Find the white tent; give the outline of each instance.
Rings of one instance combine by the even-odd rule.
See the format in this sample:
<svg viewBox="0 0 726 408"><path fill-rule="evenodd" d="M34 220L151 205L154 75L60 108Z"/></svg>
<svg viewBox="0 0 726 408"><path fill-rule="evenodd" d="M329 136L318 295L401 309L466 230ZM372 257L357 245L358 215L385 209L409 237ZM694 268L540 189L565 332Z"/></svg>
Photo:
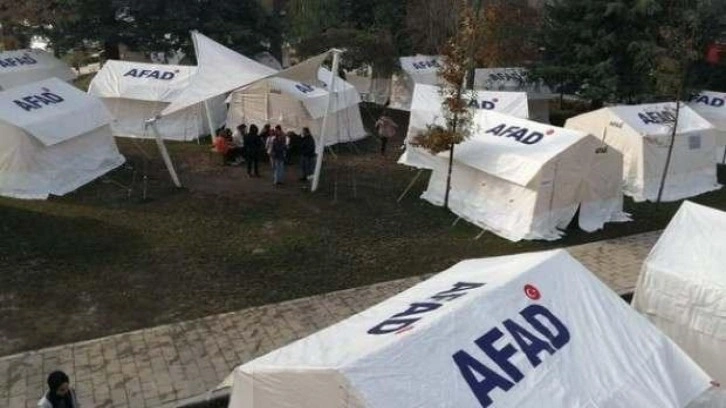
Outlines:
<svg viewBox="0 0 726 408"><path fill-rule="evenodd" d="M719 163L724 162L725 156L723 146L726 146L726 93L715 92L711 91L702 91L692 96L688 104L694 111L707 120L716 128L718 132L716 142L719 147L717 154L717 159Z"/></svg>
<svg viewBox="0 0 726 408"><path fill-rule="evenodd" d="M566 121L565 127L590 133L622 153L624 162L623 175L625 194L633 197L636 202L648 201L656 201L668 154L676 107L676 103L661 103L631 106L614 106L579 115ZM716 177L716 168L714 161L714 150L716 146L716 131L714 127L685 104L681 104L674 146L663 193L662 201L674 201L719 189Z"/></svg>
<svg viewBox="0 0 726 408"><path fill-rule="evenodd" d="M529 107L530 119L544 123L549 123L549 101L555 97L549 88L540 81L530 81L528 77L529 71L523 68L481 68L475 70L474 84L476 89L495 91L522 92L526 93Z"/></svg>
<svg viewBox="0 0 726 408"><path fill-rule="evenodd" d="M726 251L724 245L726 241L726 213L689 202L684 202L661 236L644 263L633 300L633 306L673 340L712 376L721 382L726 381Z"/></svg>
<svg viewBox="0 0 726 408"><path fill-rule="evenodd" d="M436 166L435 161L429 153L422 149L409 145L419 133L426 131L428 125L445 125L444 114L442 110L443 97L438 86L432 85L417 84L414 89L410 107L410 118L406 138L406 150L399 162L416 168L432 169ZM492 110L520 118L528 118L529 114L527 103L526 94L514 92L500 92L474 91L469 104L473 111L484 110ZM433 159L435 163L430 163Z"/></svg>
<svg viewBox="0 0 726 408"><path fill-rule="evenodd" d="M108 60L91 82L88 93L101 98L114 117L112 129L115 136L147 138L154 137L145 124L146 120L155 117L186 89L197 70L195 66L161 65L122 61ZM170 114L157 122L157 126L163 138L172 140L189 141L209 133L204 104L200 102ZM226 110L223 94L210 100L209 105L214 129L224 122Z"/></svg>
<svg viewBox="0 0 726 408"><path fill-rule="evenodd" d="M259 81L249 86L233 92L228 99L229 105L227 120L228 126L236 126L241 123L263 125L267 123L280 125L285 129L300 132L303 127L309 127L313 135L317 137L321 134L322 123L328 104L328 91L321 86L330 80L330 71L322 69L317 73L321 87L275 76ZM326 145L360 140L366 136L359 110L360 96L353 86L338 78L336 82L330 113L327 124Z"/></svg>
<svg viewBox="0 0 726 408"><path fill-rule="evenodd" d="M110 129L111 117L101 101L56 78L46 80L0 92L0 191L0 195L25 199L46 199L49 194L64 195L99 177L122 164L125 158L119 154Z"/></svg>
<svg viewBox="0 0 726 408"><path fill-rule="evenodd" d="M509 116L490 111L478 111L474 118L475 131L471 137L455 147L449 201L449 209L460 217L482 228L509 240L534 239L554 240L560 238L579 208L579 226L588 233L601 228L607 222L628 221L628 215L622 212L623 200L620 186L622 162L622 156L613 150L604 148L598 140L586 134ZM435 205L444 205L448 167L448 151L435 156L433 171L423 198Z"/></svg>
<svg viewBox="0 0 726 408"><path fill-rule="evenodd" d="M401 71L392 77L390 102L389 107L393 109L403 110L407 111L411 109L413 95L416 84L429 85L439 85L441 81L438 76L438 71L441 65L442 56L419 55L400 58Z"/></svg>
<svg viewBox="0 0 726 408"><path fill-rule="evenodd" d="M75 72L65 63L57 59L47 52L35 49L29 49L25 50L20 50L8 51L0 53L0 91L50 78L56 77L64 81L73 81L76 77Z"/></svg>
<svg viewBox="0 0 726 408"><path fill-rule="evenodd" d="M367 310L312 335L234 369L230 408L438 407L571 407L644 408L683 407L710 389L710 379L685 353L563 250L465 261Z"/></svg>

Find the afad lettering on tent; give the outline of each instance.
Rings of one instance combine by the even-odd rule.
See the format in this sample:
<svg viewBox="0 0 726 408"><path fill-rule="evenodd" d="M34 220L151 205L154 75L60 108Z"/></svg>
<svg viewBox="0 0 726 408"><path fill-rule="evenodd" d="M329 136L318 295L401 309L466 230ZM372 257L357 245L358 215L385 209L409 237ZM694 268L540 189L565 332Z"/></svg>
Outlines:
<svg viewBox="0 0 726 408"><path fill-rule="evenodd" d="M437 59L431 59L433 60L421 61L413 62L412 64L414 68L414 69L419 70L435 68L439 68L441 67Z"/></svg>
<svg viewBox="0 0 726 408"><path fill-rule="evenodd" d="M0 59L0 67L5 68L14 67L37 64L37 60L25 52L22 56L18 57L12 57Z"/></svg>
<svg viewBox="0 0 726 408"><path fill-rule="evenodd" d="M660 111L656 111L637 113L642 122L647 125L650 124L659 124L657 125L670 124L675 123L676 118L675 116L675 112L670 110L664 110Z"/></svg>
<svg viewBox="0 0 726 408"><path fill-rule="evenodd" d="M540 304L531 304L520 311L516 317L502 321L501 327L493 327L473 342L478 347L477 355L483 353L487 358L477 357L464 349L457 351L452 355L452 359L470 389L482 407L490 407L495 401L496 396L495 389L505 393L512 391L525 377L529 373L535 370L545 359L555 354L570 342L571 337L569 329L552 311ZM532 285L525 285L524 294L530 299L535 301L541 299L542 295L538 289ZM517 366L510 361L512 357L522 352L529 364Z"/></svg>
<svg viewBox="0 0 726 408"><path fill-rule="evenodd" d="M172 80L178 72L178 70L174 72L170 71L153 70L141 69L133 68L127 72L123 75L124 77L145 78L157 79L162 80Z"/></svg>
<svg viewBox="0 0 726 408"><path fill-rule="evenodd" d="M713 107L717 107L719 108L723 107L726 101L722 98L716 97L710 97L706 95L694 94L696 95L692 95L689 101Z"/></svg>
<svg viewBox="0 0 726 408"><path fill-rule="evenodd" d="M311 86L307 84L301 83L297 83L294 87L304 94L307 94L313 92L315 89Z"/></svg>
<svg viewBox="0 0 726 408"><path fill-rule="evenodd" d="M554 134L554 130L552 128L544 133L529 130L528 128L517 126L511 126L503 123L487 130L484 134L490 134L501 137L512 138L518 142L527 145L533 145L539 143L544 137L546 133L547 136Z"/></svg>
<svg viewBox="0 0 726 408"><path fill-rule="evenodd" d="M499 98L494 98L490 101L486 100L483 100L479 101L475 99L471 99L468 105L469 108L472 108L488 110L493 110L496 108L496 104L499 102Z"/></svg>
<svg viewBox="0 0 726 408"><path fill-rule="evenodd" d="M30 111L37 110L49 105L55 105L63 102L64 98L57 94L52 92L47 88L42 88L40 93L25 96L19 99L12 101L19 107L26 111Z"/></svg>
<svg viewBox="0 0 726 408"><path fill-rule="evenodd" d="M411 303L407 309L390 317L367 331L368 334L375 335L384 335L393 333L400 334L412 330L414 325L430 313L438 309L447 303L460 298L468 294L473 290L482 287L486 283L458 282L450 289L437 293L424 301L420 302Z"/></svg>

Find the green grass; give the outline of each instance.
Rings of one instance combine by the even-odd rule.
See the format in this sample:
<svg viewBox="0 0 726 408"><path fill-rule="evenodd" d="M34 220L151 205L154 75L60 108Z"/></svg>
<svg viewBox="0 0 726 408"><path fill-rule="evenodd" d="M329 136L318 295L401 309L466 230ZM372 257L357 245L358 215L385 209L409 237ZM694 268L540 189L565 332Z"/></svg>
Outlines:
<svg viewBox="0 0 726 408"><path fill-rule="evenodd" d="M663 228L680 204L664 204L657 213L651 204L627 205L636 222L609 225L595 235L572 230L558 242L510 242L490 234L473 241L479 230L463 221L453 228L454 215L417 198L426 185L423 178L402 204L395 201L415 172L396 164L393 153L384 159L375 153L375 140L367 140L353 148L337 147L338 159L327 159L320 192L311 194L292 181L278 189L272 187L267 166L263 166L264 179L248 179L240 167L220 167L218 158L209 153L209 146L192 143L168 143L185 188L174 190L152 142L119 141L120 148L129 160L128 165L68 196L42 201L0 200L0 355L95 337L383 281L436 272L466 258L491 256L570 245ZM726 192L717 192L699 197L694 201L726 209ZM143 174L148 175L147 200L143 200Z"/></svg>

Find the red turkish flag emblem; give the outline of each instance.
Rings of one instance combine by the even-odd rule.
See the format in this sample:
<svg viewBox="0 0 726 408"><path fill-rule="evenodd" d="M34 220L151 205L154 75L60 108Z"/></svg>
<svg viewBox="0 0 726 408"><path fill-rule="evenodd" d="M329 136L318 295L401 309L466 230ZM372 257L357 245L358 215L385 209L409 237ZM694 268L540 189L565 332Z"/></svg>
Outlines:
<svg viewBox="0 0 726 408"><path fill-rule="evenodd" d="M527 297L533 300L538 300L541 298L541 294L539 290L535 287L532 285L528 284L524 286L524 292Z"/></svg>

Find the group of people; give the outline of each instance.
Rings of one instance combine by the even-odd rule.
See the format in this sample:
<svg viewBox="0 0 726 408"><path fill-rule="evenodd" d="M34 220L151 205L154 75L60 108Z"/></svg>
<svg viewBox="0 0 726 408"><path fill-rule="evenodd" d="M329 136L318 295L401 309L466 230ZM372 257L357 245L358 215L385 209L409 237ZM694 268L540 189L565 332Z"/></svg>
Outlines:
<svg viewBox="0 0 726 408"><path fill-rule="evenodd" d="M264 157L269 158L273 174L273 185L280 185L284 182L286 165L291 164L294 156L299 156L300 160L301 174L300 181L306 181L313 175L316 155L316 148L315 141L309 129L304 127L301 136L291 131L284 133L280 124L272 128L270 124L266 124L261 130L255 125L239 124L233 133L230 129L223 129L219 131L214 140L214 149L224 157L225 164L237 165L245 162L247 166L247 173L249 177L260 177L259 162Z"/></svg>

